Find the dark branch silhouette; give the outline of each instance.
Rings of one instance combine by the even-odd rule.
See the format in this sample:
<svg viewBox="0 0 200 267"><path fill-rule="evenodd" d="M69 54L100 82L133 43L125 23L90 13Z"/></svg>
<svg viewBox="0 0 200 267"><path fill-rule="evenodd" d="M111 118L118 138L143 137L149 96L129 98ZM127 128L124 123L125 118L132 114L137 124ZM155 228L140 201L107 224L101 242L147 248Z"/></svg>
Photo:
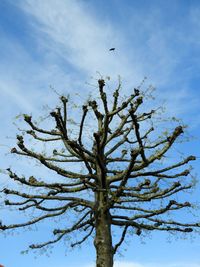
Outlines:
<svg viewBox="0 0 200 267"><path fill-rule="evenodd" d="M143 112L143 95L138 89L134 89L131 95L121 103L119 93L121 85L114 91L112 100L108 98L105 88L105 80L99 79L98 84L100 101L93 100L82 106L81 116L78 120L79 128L77 134L70 135L70 115L67 98L63 96L60 98L62 106L49 113L55 124L54 129L44 129L39 127L29 115L24 114L24 120L29 127L24 135L17 135L17 146L11 149L11 153L36 160L43 166L57 175L57 179L47 181L33 175L29 177L21 176L10 168L6 169L10 178L24 187L4 188L2 193L6 196L5 205L14 207L20 211L35 210L33 218L27 221L6 225L2 222L0 226L1 231L29 226L39 222L73 213L71 222L67 220L66 225L52 229L54 238L41 243L29 245L31 249L41 248L60 241L63 237L79 230L80 239L71 243L72 247L79 245L89 238L93 237L97 256L96 267L112 267L114 255L130 233L129 229L133 229L138 236L147 231L160 231L189 233L200 226L199 222L184 221L178 220L176 214L180 210L193 208L189 201L176 201L176 195L193 187L193 181L189 178L190 168L184 166L196 159L193 155L182 159L176 158L172 165L157 165L167 154L170 149L184 132L182 126L178 125L166 135L158 136L155 129L152 125L155 110ZM41 152L30 146L26 136L30 137L37 142L49 145L48 153ZM122 231L117 243L113 244L112 234L118 228ZM90 139L87 134L88 124L91 120L89 114L94 116L93 125L89 130L93 135ZM175 215L173 219L167 219L166 214ZM116 49L111 47L110 52Z"/></svg>

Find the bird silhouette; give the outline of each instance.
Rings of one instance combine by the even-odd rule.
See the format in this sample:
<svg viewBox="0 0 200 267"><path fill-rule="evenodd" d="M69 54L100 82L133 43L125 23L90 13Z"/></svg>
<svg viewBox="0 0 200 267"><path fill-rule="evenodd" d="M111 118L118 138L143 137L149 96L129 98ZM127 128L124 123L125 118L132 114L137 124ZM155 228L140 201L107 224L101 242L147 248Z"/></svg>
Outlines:
<svg viewBox="0 0 200 267"><path fill-rule="evenodd" d="M114 48L110 48L109 51L114 51L116 49Z"/></svg>

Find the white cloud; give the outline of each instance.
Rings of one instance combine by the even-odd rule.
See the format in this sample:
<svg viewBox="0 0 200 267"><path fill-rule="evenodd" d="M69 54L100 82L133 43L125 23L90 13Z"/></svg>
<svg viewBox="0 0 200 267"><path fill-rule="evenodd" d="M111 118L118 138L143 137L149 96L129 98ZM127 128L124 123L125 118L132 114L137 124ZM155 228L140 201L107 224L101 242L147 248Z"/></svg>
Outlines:
<svg viewBox="0 0 200 267"><path fill-rule="evenodd" d="M114 265L114 267L143 267L143 265L138 263L128 262L124 262L116 261Z"/></svg>
<svg viewBox="0 0 200 267"><path fill-rule="evenodd" d="M200 263L185 263L181 262L167 263L149 263L142 263L144 264L134 262L120 261L115 261L114 266L115 267L200 267ZM84 267L93 267L96 265L88 265Z"/></svg>
<svg viewBox="0 0 200 267"><path fill-rule="evenodd" d="M10 81L5 82L2 80L0 80L0 86L1 96L2 98L3 94L7 96L11 101L12 102L16 103L20 108L24 109L24 113L25 111L30 112L34 112L35 110L35 109L31 102L25 97L24 96L20 90L16 82Z"/></svg>
<svg viewBox="0 0 200 267"><path fill-rule="evenodd" d="M198 107L195 94L185 85L187 78L182 75L177 75L177 68L184 59L185 47L187 47L187 39L184 35L184 29L177 34L176 28L166 26L162 20L162 16L163 10L157 8L146 15L144 21L144 13L138 15L138 11L132 10L132 15L126 20L127 24L117 30L115 25L110 18L100 20L100 16L96 16L96 11L93 6L83 1L45 0L24 0L19 2L21 8L29 17L32 27L35 31L35 37L38 43L46 52L46 57L52 59L58 64L59 58L65 61L67 65L77 70L80 78L82 73L84 78L93 75L98 71L104 75L110 75L115 80L119 73L126 85L123 89L125 93L138 84L142 79L144 75L150 75L150 81L161 87L159 95L168 101L168 110L175 115L180 115L185 114L192 109L198 112ZM112 46L116 46L114 53L107 51ZM134 28L134 39L132 32ZM69 75L72 75L72 68ZM63 72L60 68L58 72ZM186 105L189 101L191 105ZM188 80L191 75L188 74ZM139 26L140 30L136 31ZM138 42L133 40L138 39Z"/></svg>
<svg viewBox="0 0 200 267"><path fill-rule="evenodd" d="M95 71L99 71L103 74L108 74L115 77L119 74L126 78L135 73L135 77L139 78L139 81L142 77L137 69L137 64L132 64L127 56L127 52L124 47L125 39L123 32L118 32L108 20L102 21L98 21L95 16L94 10L90 10L87 5L80 1L64 1L60 0L56 1L51 0L37 1L31 1L27 0L22 2L21 6L25 12L32 15L38 24L35 25L37 32L46 36L44 45L48 47L48 49L57 53L63 58L78 69L91 75L95 73ZM109 52L109 47L116 46L116 52Z"/></svg>
<svg viewBox="0 0 200 267"><path fill-rule="evenodd" d="M6 104L17 113L19 109L23 112L31 112L37 116L39 106L47 103L51 105L56 103L57 97L47 90L49 84L52 84L58 92L64 92L82 89L80 82L90 75L94 75L97 69L103 74L110 75L115 80L117 75L121 73L122 81L128 81L128 90L142 79L143 75L150 74L152 81L161 86L170 87L165 91L161 91L163 98L170 100L169 109L171 113L180 114L187 109L188 113L194 108L197 110L197 91L195 94L183 85L179 86L178 90L174 91L174 81L178 81L179 85L181 84L181 79L175 70L177 62L181 60L181 52L177 51L173 52L168 45L170 40L175 36L175 32L172 28L166 33L162 28L158 17L153 14L142 16L138 15L141 23L137 24L135 22L135 14L132 15L132 21L129 25L130 32L134 23L136 25L134 29L135 38L138 38L137 31L137 25L143 28L143 34L146 35L148 31L148 46L144 45L139 38L139 46L131 43L131 38L128 42L129 34L121 30L115 29L115 25L110 20L101 21L96 18L95 11L90 8L86 1L42 0L21 0L21 7L27 15L27 23L31 21L31 34L34 35L39 47L44 53L44 59L39 62L37 58L33 58L25 49L30 49L20 46L17 41L5 40L1 39L1 45L8 50L4 52L8 54L7 62L0 62L0 97L4 107L1 112L1 121L5 120L5 109ZM200 263L153 263L145 264L133 262L120 261L116 261L114 267L200 267ZM113 54L107 50L112 46L116 46L116 50ZM190 38L195 43L196 37L191 34ZM148 28L143 27L145 20L148 25ZM11 136L10 127L5 128ZM64 64L60 66L60 59L64 60ZM197 116L193 116L194 120L197 121ZM92 264L85 267L95 267ZM155 24L159 25L155 30ZM3 137L3 129L3 125L1 134ZM9 101L16 104L13 106ZM73 74L75 69L77 75ZM82 92L84 96L85 91ZM184 42L188 37L187 35Z"/></svg>

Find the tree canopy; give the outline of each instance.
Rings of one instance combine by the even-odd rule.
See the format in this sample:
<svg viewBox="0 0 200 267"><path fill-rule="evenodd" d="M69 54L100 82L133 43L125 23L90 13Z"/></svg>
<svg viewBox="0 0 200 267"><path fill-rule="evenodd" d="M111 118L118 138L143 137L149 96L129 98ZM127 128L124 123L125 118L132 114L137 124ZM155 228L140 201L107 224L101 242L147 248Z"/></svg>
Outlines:
<svg viewBox="0 0 200 267"><path fill-rule="evenodd" d="M23 117L28 127L23 134L17 135L17 146L11 149L11 153L24 157L34 159L49 170L49 176L53 171L57 176L55 180L37 177L33 174L29 177L18 175L12 168L7 169L10 179L23 186L20 190L7 187L1 191L5 196L5 205L15 207L18 211L35 210L33 217L26 221L7 225L2 221L0 227L1 231L34 225L41 221L56 218L63 218L59 226L52 229L53 238L42 243L35 243L30 245L31 249L41 248L55 243L75 232L79 232L80 239L69 244L73 247L82 243L90 237L94 240L97 256L96 267L112 267L115 253L129 234L140 235L144 232L153 231L183 232L188 233L200 227L199 221L179 221L177 215L180 210L194 208L189 201L177 201L175 196L179 195L185 199L184 193L195 185L191 177L189 163L196 158L191 155L181 159L175 158L172 162L167 160L167 156L171 148L184 133L184 125L177 125L170 131L163 133L161 127L156 126L155 119L157 110L147 110L144 99L145 95L138 88L134 88L131 95L122 101L120 97L121 81L113 92L112 100L107 97L105 79L98 79L98 85L99 99L91 100L82 105L82 111L76 114L77 120L73 125L70 117L73 112L68 106L68 98L64 96L60 97L61 105L51 112L50 116L54 123L54 129L42 128L26 113ZM39 143L46 144L46 152L39 151L39 146L31 147L28 140L27 135ZM113 234L118 229L119 240L114 244ZM66 220L66 214L71 214L71 220Z"/></svg>

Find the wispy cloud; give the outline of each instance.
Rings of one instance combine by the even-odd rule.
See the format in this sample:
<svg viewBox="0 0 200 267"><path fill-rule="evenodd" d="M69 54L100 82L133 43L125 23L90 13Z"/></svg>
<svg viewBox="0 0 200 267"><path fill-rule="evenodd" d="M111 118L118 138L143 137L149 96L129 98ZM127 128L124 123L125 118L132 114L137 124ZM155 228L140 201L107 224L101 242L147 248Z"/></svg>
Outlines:
<svg viewBox="0 0 200 267"><path fill-rule="evenodd" d="M189 31L189 26L185 27L180 23L174 27L167 21L163 20L163 11L160 6L146 14L139 12L133 8L130 8L129 21L125 20L126 27L118 29L110 18L101 19L95 15L97 11L93 6L81 1L45 0L41 1L24 0L18 2L21 9L29 16L29 20L31 27L34 31L36 41L46 54L46 60L50 63L52 59L59 66L60 60L64 62L63 68L66 68L66 74L70 67L70 77L75 69L81 80L94 74L98 71L104 75L111 75L114 79L120 74L127 87L124 92L130 91L131 88L139 83L144 75L149 75L151 81L160 87L159 93L160 97L166 99L168 103L168 110L177 115L193 110L198 113L199 109L196 99L196 93L192 92L189 88L188 82L193 72L187 68L195 69L190 58L190 62L186 63L189 56L190 43L185 35ZM188 23L192 23L191 16L195 17L192 12L187 11L186 18ZM117 50L113 53L108 51L111 46L115 46ZM195 31L196 27L190 31L190 36L195 36ZM181 64L185 64L185 68L181 68ZM58 72L62 72L61 68L58 68ZM188 101L191 105L185 105Z"/></svg>
<svg viewBox="0 0 200 267"><path fill-rule="evenodd" d="M110 75L115 81L119 73L122 77L123 85L123 92L127 93L142 80L143 76L149 76L151 82L158 86L159 95L168 101L168 109L171 115L177 115L188 114L189 122L198 127L200 122L198 100L200 91L198 86L200 65L199 60L199 8L186 8L184 15L177 15L181 6L170 3L167 10L167 1L163 8L159 6L148 8L142 4L139 8L133 4L128 4L124 1L113 1L114 7L109 14L102 15L106 8L102 11L95 8L95 1L61 0L25 0L9 1L14 7L18 6L20 12L25 14L25 21L27 25L27 38L31 37L35 44L31 48L20 40L20 34L13 40L10 35L0 32L1 36L0 50L2 55L0 63L0 77L1 131L0 135L2 144L4 134L14 135L13 130L8 124L8 114L12 116L21 112L33 113L34 117L40 114L40 107L46 103L53 107L57 101L57 96L48 89L50 84L60 93L71 93L78 91L82 96L87 95L86 86L82 86L83 81L88 81L89 77L98 71L104 75ZM179 255L176 262L167 264L161 263L141 263L121 261L116 261L115 267L200 267L200 263L184 262L178 261ZM25 166L23 161L17 162L13 157L10 161L22 171L32 171L28 161ZM115 5L120 9L126 8L125 13L120 17L119 11ZM117 47L114 53L108 51L111 46ZM26 266L31 262L25 262L23 257L21 265ZM191 82L194 77L197 81L195 86ZM119 12L113 21L113 12ZM152 5L160 1L149 1ZM43 174L34 167L34 171ZM5 161L0 165L8 165ZM85 267L95 267L91 264ZM116 18L121 21L116 23Z"/></svg>
<svg viewBox="0 0 200 267"><path fill-rule="evenodd" d="M99 71L103 74L107 74L115 76L119 74L126 78L133 73L138 73L134 76L138 76L142 77L137 70L137 65L130 64L124 45L126 39L123 33L114 28L112 24L109 20L101 21L95 17L95 10L89 9L87 5L80 1L64 1L60 0L56 1L28 1L22 1L21 8L27 13L31 15L36 21L35 28L40 35L46 35L45 41L45 45L40 38L41 45L46 46L49 50L53 51L82 72L90 75L95 73L95 71ZM111 46L115 46L117 50L113 53L108 51Z"/></svg>

